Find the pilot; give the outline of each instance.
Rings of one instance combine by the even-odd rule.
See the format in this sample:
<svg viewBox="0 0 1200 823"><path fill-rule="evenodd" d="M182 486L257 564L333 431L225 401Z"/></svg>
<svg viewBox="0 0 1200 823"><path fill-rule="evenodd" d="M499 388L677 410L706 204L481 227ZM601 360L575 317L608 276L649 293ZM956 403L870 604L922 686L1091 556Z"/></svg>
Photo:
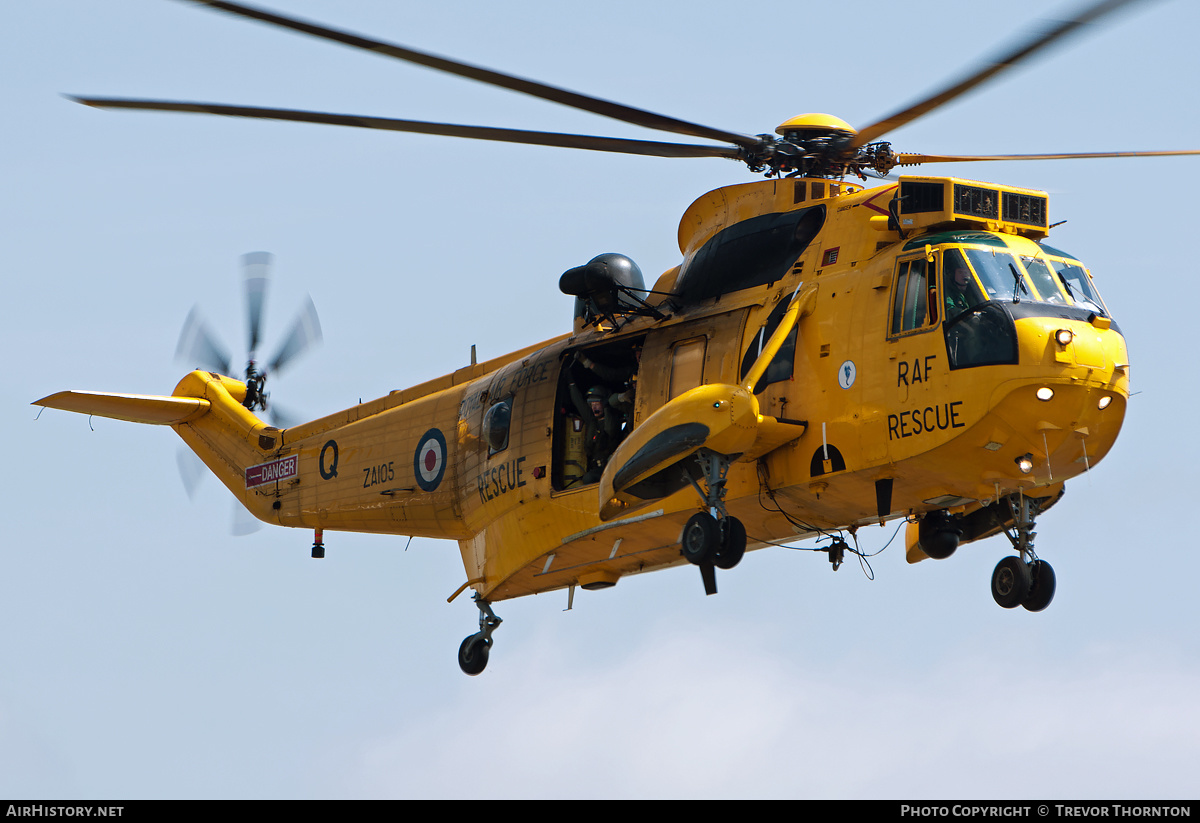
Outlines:
<svg viewBox="0 0 1200 823"><path fill-rule="evenodd" d="M960 259L951 262L950 271L945 280L945 293L944 300L946 321L951 320L981 302L978 295L978 291L972 279L971 274L964 261Z"/></svg>

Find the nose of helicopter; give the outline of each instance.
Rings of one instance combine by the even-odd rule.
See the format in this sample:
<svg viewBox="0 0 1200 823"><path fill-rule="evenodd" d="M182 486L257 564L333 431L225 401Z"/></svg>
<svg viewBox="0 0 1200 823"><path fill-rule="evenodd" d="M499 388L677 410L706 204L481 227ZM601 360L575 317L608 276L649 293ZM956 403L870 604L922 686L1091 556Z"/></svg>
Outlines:
<svg viewBox="0 0 1200 823"><path fill-rule="evenodd" d="M1053 317L1028 317L1016 321L1022 376L996 385L988 405L990 410L978 430L979 447L994 459L981 461L991 465L981 474L981 491L1015 477L1021 485L1042 485L1061 482L1089 470L1112 449L1124 418L1128 396L1128 360L1124 337L1104 318L1094 318L1091 322Z"/></svg>

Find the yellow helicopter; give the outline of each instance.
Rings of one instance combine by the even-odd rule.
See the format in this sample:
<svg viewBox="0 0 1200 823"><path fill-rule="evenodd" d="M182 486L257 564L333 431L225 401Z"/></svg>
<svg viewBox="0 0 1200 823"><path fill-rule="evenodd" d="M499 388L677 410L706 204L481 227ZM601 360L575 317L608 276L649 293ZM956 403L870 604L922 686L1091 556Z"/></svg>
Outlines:
<svg viewBox="0 0 1200 823"><path fill-rule="evenodd" d="M1000 606L1044 610L1055 593L1054 571L1034 550L1034 519L1061 497L1064 483L1105 457L1119 432L1129 394L1125 340L1079 259L1044 242L1052 226L1045 192L950 177L908 176L869 189L856 181L931 162L1198 154L1194 151L972 156L899 153L879 139L1130 1L1099 2L917 103L858 131L836 117L811 113L787 120L774 135L744 135L693 124L235 3L194 1L213 8L628 122L720 144L669 143L189 102L83 98L85 105L289 120L664 157L720 157L739 160L766 179L709 191L688 208L678 226L681 261L649 287L636 263L621 254L604 254L562 274L559 288L576 299L571 332L308 423L281 428L263 422L266 374L250 364L243 382L217 369L192 371L168 397L72 391L37 400L42 406L172 427L252 514L269 523L314 529L313 557L323 556L326 529L455 539L462 553L466 587L474 589L480 628L459 646L459 665L469 675L483 671L499 621L491 604L539 591L610 588L624 575L688 563L698 566L706 593L716 593L716 571L735 568L747 549L825 535L834 569L852 549L841 533L904 517L908 561L948 557L961 544L1005 532L1015 551L997 564L990 588Z"/></svg>

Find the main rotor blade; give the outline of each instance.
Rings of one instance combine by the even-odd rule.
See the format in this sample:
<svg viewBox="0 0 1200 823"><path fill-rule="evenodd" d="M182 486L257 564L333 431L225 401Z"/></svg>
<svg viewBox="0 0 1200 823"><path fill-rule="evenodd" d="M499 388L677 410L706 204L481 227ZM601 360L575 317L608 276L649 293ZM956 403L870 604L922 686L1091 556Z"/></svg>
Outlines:
<svg viewBox="0 0 1200 823"><path fill-rule="evenodd" d="M101 109L128 109L204 113L247 118L304 122L514 143L664 157L720 157L739 159L739 151L732 147L673 143L464 125L460 125L300 110L226 105L195 102L108 98L87 98L71 97L77 102Z"/></svg>
<svg viewBox="0 0 1200 823"><path fill-rule="evenodd" d="M1143 151L1043 154L985 155L939 155L908 153L899 153L895 155L898 165L917 165L929 163L941 163L987 161L1040 160L1085 159L1137 157L1164 157L1200 155L1200 150L1183 150L1181 151Z"/></svg>
<svg viewBox="0 0 1200 823"><path fill-rule="evenodd" d="M175 355L177 360L185 361L189 366L200 367L226 375L230 375L230 364L229 355L216 339L206 323L200 316L198 307L193 307L185 320Z"/></svg>
<svg viewBox="0 0 1200 823"><path fill-rule="evenodd" d="M1060 21L1047 21L1049 27L1036 33L1010 50L985 62L965 76L938 92L859 131L851 145L854 149L876 140L883 135L920 117L951 101L1072 34L1088 23L1092 23L1126 5L1145 0L1103 0L1079 11L1072 19Z"/></svg>
<svg viewBox="0 0 1200 823"><path fill-rule="evenodd" d="M276 375L290 362L302 354L310 347L321 342L322 334L318 316L313 302L310 297L306 297L306 303L301 309L279 351L267 369L268 373Z"/></svg>
<svg viewBox="0 0 1200 823"><path fill-rule="evenodd" d="M254 359L260 336L266 292L269 284L270 264L273 256L266 252L253 252L243 255L244 281L247 308L248 338L248 350L250 358Z"/></svg>
<svg viewBox="0 0 1200 823"><path fill-rule="evenodd" d="M756 137L729 132L689 122L491 70L309 22L276 14L265 10L241 4L214 0L186 0L200 5L306 34L492 85L647 128L732 143L749 149L758 146L760 142Z"/></svg>

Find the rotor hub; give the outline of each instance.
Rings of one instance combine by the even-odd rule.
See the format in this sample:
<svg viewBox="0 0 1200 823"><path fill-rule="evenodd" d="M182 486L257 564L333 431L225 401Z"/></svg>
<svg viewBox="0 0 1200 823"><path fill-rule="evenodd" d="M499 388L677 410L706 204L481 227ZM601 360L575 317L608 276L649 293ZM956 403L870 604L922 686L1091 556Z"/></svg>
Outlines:
<svg viewBox="0 0 1200 823"><path fill-rule="evenodd" d="M778 126L775 133L790 139L799 132L799 136L827 135L840 134L852 137L857 134L856 130L843 120L835 116L821 113L806 113L791 118Z"/></svg>
<svg viewBox="0 0 1200 823"><path fill-rule="evenodd" d="M759 144L752 149L744 150L742 158L753 172L762 172L769 176L796 176L830 178L841 178L849 174L865 177L864 170L884 177L896 164L896 157L886 141L859 146L854 145L858 131L839 117L821 113L806 113L791 118L777 127L776 136L768 134L758 135Z"/></svg>

